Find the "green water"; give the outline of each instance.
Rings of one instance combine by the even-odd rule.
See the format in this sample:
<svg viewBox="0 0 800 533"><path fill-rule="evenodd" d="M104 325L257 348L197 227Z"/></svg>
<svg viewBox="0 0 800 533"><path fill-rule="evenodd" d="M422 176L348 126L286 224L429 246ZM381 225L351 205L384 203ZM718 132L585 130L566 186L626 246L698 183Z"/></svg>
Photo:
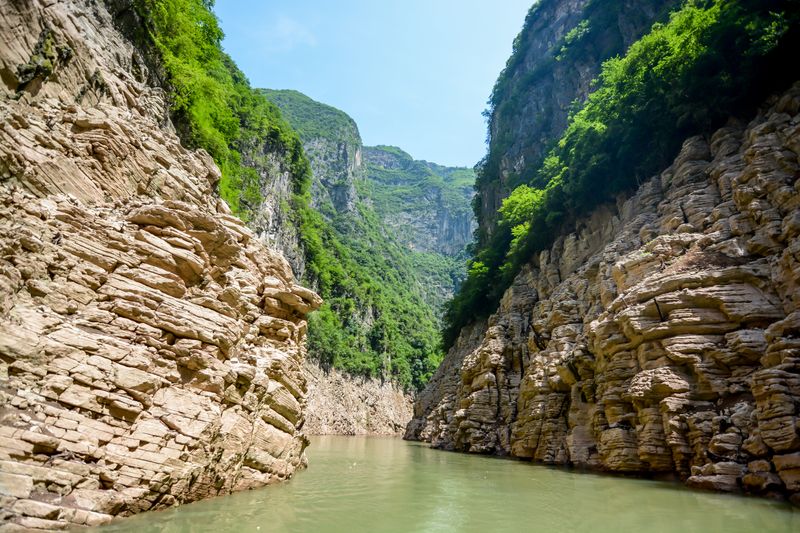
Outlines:
<svg viewBox="0 0 800 533"><path fill-rule="evenodd" d="M385 438L341 437L314 437L308 452L310 467L285 484L183 506L179 508L136 516L99 529L97 533L126 532L233 532L328 533L457 532L461 533L530 532L554 533L653 532L716 532L735 533L800 532L800 511L786 505L759 499L692 491L677 484L579 473L515 461L432 450L423 445Z"/></svg>

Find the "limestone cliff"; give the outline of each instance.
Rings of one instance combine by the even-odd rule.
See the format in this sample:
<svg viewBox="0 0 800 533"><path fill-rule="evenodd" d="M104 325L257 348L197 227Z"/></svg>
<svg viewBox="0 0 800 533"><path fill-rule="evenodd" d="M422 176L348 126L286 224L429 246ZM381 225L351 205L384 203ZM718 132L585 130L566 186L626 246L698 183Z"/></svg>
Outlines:
<svg viewBox="0 0 800 533"><path fill-rule="evenodd" d="M385 229L405 250L422 285L426 302L440 315L445 302L451 297L465 276L466 248L471 241L476 224L471 208L475 179L474 169L460 167L447 167L426 161L414 160L412 156L397 147L389 146L377 146L364 148L366 177L361 188L363 196L379 216Z"/></svg>
<svg viewBox="0 0 800 533"><path fill-rule="evenodd" d="M446 256L459 256L471 241L475 225L474 218L470 208L475 178L472 168L446 167L429 162L416 160L399 148L388 146L377 146L364 149L368 183L366 196L373 204L387 227L403 245L414 251L440 254Z"/></svg>
<svg viewBox="0 0 800 533"><path fill-rule="evenodd" d="M213 191L220 172L206 152L185 150L172 128L153 55L137 47L114 28L114 20L103 4L86 0L62 2L0 0L0 79L0 305L0 520L7 529L55 529L104 523L114 517L254 487L288 478L304 461L304 376L302 370L307 313L321 304L316 294L295 284L289 264L232 215Z"/></svg>
<svg viewBox="0 0 800 533"><path fill-rule="evenodd" d="M656 21L664 19L669 10L681 3L677 0L541 0L533 5L526 19L524 28L514 43L514 51L496 84L489 102L489 152L480 165L477 187L479 202L476 206L481 240L492 234L501 202L527 175L534 171L553 142L557 140L567 123L567 117L574 104L585 100L598 73L603 60L622 53Z"/></svg>
<svg viewBox="0 0 800 533"><path fill-rule="evenodd" d="M312 361L307 361L305 366L308 385L307 398L307 411L304 432L310 435L396 435L401 434L412 417L412 397L396 383L375 378L348 375L335 369L324 370Z"/></svg>
<svg viewBox="0 0 800 533"><path fill-rule="evenodd" d="M785 495L800 504L800 288L800 84L770 102L750 124L731 123L708 138L688 138L675 162L661 174L645 181L634 195L597 209L524 267L487 323L464 330L428 389L419 397L406 437L426 440L441 448L515 456L551 464L567 464L604 471L675 475L691 486L770 495Z"/></svg>
<svg viewBox="0 0 800 533"><path fill-rule="evenodd" d="M339 213L347 214L355 211L357 198L356 186L357 182L364 179L364 167L362 163L362 147L361 138L355 121L345 113L333 107L315 101L300 92L289 90L273 90L261 89L262 93L280 108L284 116L300 134L305 152L309 159L312 170L311 202L313 207L330 219Z"/></svg>

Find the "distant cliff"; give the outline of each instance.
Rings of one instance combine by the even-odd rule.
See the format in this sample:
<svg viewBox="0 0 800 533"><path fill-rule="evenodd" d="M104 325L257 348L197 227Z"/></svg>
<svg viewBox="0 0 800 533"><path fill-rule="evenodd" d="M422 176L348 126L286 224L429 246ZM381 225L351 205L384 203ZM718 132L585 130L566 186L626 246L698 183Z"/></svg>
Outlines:
<svg viewBox="0 0 800 533"><path fill-rule="evenodd" d="M399 148L387 146L365 147L366 179L360 187L361 195L373 208L382 221L386 232L407 250L412 266L424 288L424 299L440 317L445 302L451 298L465 276L466 247L471 242L476 225L471 206L475 176L473 169L461 167L446 167L424 161L417 161Z"/></svg>
<svg viewBox="0 0 800 533"><path fill-rule="evenodd" d="M262 93L279 107L283 115L298 132L303 142L303 146L312 168L312 186L311 191L312 205L330 220L338 213L354 212L356 205L356 184L364 178L364 167L362 163L362 144L357 125L350 117L340 110L313 100L300 92L289 90L277 90L261 89Z"/></svg>
<svg viewBox="0 0 800 533"><path fill-rule="evenodd" d="M464 249L474 226L469 207L474 175L471 170L449 168L415 160L400 150L387 147L363 148L357 125L346 113L294 91L262 90L300 134L312 171L310 202L315 209L316 222L301 229L306 243L318 237L319 247L307 253L306 280L318 289L327 302L309 321L309 357L326 369L334 367L352 375L391 381L407 388L421 386L434 370L440 358L437 332L442 304L451 295L464 275ZM334 405L332 401L311 402L317 406ZM332 390L323 386L316 390Z"/></svg>
<svg viewBox="0 0 800 533"><path fill-rule="evenodd" d="M423 161L417 161L399 148L387 146L365 148L365 158L367 170L367 182L362 194L373 206L388 228L400 242L411 250L453 256L461 254L472 239L475 223L470 207L475 177L473 169L446 167Z"/></svg>

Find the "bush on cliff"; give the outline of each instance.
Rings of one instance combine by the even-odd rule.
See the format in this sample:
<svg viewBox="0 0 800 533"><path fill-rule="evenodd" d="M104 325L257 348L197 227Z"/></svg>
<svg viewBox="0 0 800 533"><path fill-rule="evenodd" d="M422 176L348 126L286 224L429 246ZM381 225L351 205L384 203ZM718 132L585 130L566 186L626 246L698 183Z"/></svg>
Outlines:
<svg viewBox="0 0 800 533"><path fill-rule="evenodd" d="M632 45L624 57L614 57L605 62L592 94L581 108L570 115L566 130L539 167L502 203L500 225L490 241L475 254L467 281L446 309L444 339L449 347L465 324L492 311L522 265L553 242L558 234L569 229L569 224L619 193L636 187L642 180L664 168L673 159L685 137L713 131L731 116L747 116L770 93L783 88L796 79L795 54L800 48L800 0L689 0L663 24L655 24L649 33Z"/></svg>
<svg viewBox="0 0 800 533"><path fill-rule="evenodd" d="M302 195L310 184L309 168L298 136L281 116L279 110L261 94L251 88L247 79L221 47L223 33L211 8L214 3L207 0L135 0L136 7L146 24L148 33L158 49L171 87L170 106L174 121L185 142L209 152L223 172L218 191L238 216L247 220L262 201L259 176L256 170L241 163L243 154L257 155L262 149L283 154L286 168L292 175L298 203L302 205Z"/></svg>

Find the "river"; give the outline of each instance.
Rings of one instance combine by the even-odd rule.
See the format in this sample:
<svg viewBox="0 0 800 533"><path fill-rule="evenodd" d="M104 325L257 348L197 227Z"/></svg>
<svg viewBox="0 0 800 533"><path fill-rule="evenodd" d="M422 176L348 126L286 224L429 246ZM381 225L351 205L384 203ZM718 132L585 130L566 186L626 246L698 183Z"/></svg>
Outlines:
<svg viewBox="0 0 800 533"><path fill-rule="evenodd" d="M169 510L138 515L95 530L99 533L126 532L165 532L355 533L434 532L483 533L514 532L518 533L691 532L759 533L800 532L800 511L788 505L761 499L688 490L680 484L583 473L502 459L432 450L425 445L389 438L361 437L314 437L308 450L310 466L288 483L191 504Z"/></svg>

